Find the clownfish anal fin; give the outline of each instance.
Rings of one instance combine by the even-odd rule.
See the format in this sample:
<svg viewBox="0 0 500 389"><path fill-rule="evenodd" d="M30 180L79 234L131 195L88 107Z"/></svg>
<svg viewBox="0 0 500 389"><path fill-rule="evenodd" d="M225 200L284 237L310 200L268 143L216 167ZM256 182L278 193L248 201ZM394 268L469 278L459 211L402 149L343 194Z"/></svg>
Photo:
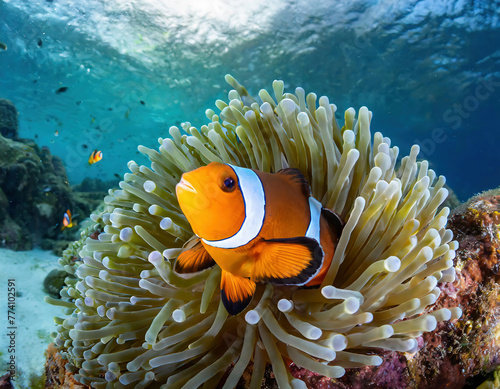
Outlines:
<svg viewBox="0 0 500 389"><path fill-rule="evenodd" d="M225 308L230 315L236 315L245 309L251 301L255 292L256 287L256 283L246 278L240 277L226 271L222 270L221 281L221 298Z"/></svg>
<svg viewBox="0 0 500 389"><path fill-rule="evenodd" d="M181 252L177 258L174 267L175 271L179 273L191 273L200 271L215 265L215 262L210 255L206 250L200 241L193 246L186 250Z"/></svg>
<svg viewBox="0 0 500 389"><path fill-rule="evenodd" d="M303 284L312 278L323 263L324 252L316 240L308 237L297 237L291 238L264 240L260 243L260 254L254 269L254 279L258 281L265 281L277 284Z"/></svg>
<svg viewBox="0 0 500 389"><path fill-rule="evenodd" d="M277 174L284 175L288 176L289 179L292 184L297 186L307 198L310 196L310 185L308 181L300 171L299 169L293 168L286 168L278 171Z"/></svg>
<svg viewBox="0 0 500 389"><path fill-rule="evenodd" d="M332 231L333 232L335 233L337 240L339 239L345 224L339 215L329 209L325 208L323 208L322 207L321 214L324 218Z"/></svg>

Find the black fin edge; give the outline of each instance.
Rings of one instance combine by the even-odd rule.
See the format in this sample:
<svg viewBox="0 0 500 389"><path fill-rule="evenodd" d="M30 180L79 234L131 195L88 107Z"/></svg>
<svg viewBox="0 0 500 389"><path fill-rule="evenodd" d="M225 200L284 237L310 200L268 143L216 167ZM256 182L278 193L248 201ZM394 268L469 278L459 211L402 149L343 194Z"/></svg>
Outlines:
<svg viewBox="0 0 500 389"><path fill-rule="evenodd" d="M243 300L239 300L235 302L229 300L225 292L225 288L221 289L221 299L225 308L229 314L233 316L238 314L242 312L249 305L253 298L253 294L251 295L247 298Z"/></svg>
<svg viewBox="0 0 500 389"><path fill-rule="evenodd" d="M337 238L339 239L343 230L345 224L344 222L339 215L327 208L323 208L322 207L321 214L325 219L327 223L333 230L333 231L337 233Z"/></svg>
<svg viewBox="0 0 500 389"><path fill-rule="evenodd" d="M202 267L196 269L192 271L185 271L177 265L177 261L175 262L174 267L175 272L176 272L180 274L190 274L200 272L209 268L211 268L216 265L216 263L212 258L212 261L206 263L206 265Z"/></svg>
<svg viewBox="0 0 500 389"><path fill-rule="evenodd" d="M301 244L307 247L311 253L313 258L305 269L298 275L294 277L282 278L265 278L265 281L275 284L282 285L302 284L310 280L322 265L324 254L322 249L318 242L314 239L306 237L298 237L294 238L273 239L263 240L266 242Z"/></svg>
<svg viewBox="0 0 500 389"><path fill-rule="evenodd" d="M203 261L199 267L194 269L193 271L184 271L180 266L178 260L179 257L182 253L178 256L174 263L174 271L180 274L190 274L194 273L199 272L212 267L216 265L216 263L210 255L203 246L201 242L199 242L189 249L190 250L202 250L206 251L204 255L209 256L210 260ZM202 246L200 247L202 248L197 248L198 245Z"/></svg>
<svg viewBox="0 0 500 389"><path fill-rule="evenodd" d="M293 178L295 182L300 184L303 194L307 197L309 197L311 193L310 190L310 185L308 181L299 169L293 168L286 168L278 171L277 174L281 174L286 175L293 177Z"/></svg>

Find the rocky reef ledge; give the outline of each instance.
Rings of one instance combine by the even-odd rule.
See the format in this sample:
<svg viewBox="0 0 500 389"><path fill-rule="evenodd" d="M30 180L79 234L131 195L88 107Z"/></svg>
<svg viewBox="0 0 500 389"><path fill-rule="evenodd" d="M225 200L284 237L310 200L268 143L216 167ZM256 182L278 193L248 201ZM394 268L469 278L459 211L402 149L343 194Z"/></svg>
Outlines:
<svg viewBox="0 0 500 389"><path fill-rule="evenodd" d="M39 147L32 139L22 139L18 137L17 118L17 112L13 104L8 100L0 99L0 247L16 250L30 250L39 231L44 231L45 236L56 237L58 231L54 228L62 219L65 209L71 202L71 188L68 182L65 169L60 158L52 155L48 147Z"/></svg>
<svg viewBox="0 0 500 389"><path fill-rule="evenodd" d="M481 388L496 388L496 384L487 380L498 376L493 374L500 365L500 260L500 190L493 190L475 197L453 211L448 224L459 244L455 260L457 275L455 282L440 285L442 293L430 311L446 307L460 306L463 311L462 318L453 321L440 323L436 329L419 338L418 349L416 353L386 352L380 354L385 361L379 366L348 370L342 378L336 379L320 376L293 364L289 366L292 375L305 381L309 389L394 388L474 388L482 383ZM73 381L70 373L63 373L65 361L60 358L55 348L49 348L46 367L47 381L46 388L83 388L84 386ZM262 384L262 388L278 388L271 371L267 369ZM248 388L251 374L244 374L236 388Z"/></svg>
<svg viewBox="0 0 500 389"><path fill-rule="evenodd" d="M70 209L74 215L85 217L98 206L111 186L117 182L103 182L98 179L88 179L73 189L69 184L63 161L58 156L52 155L48 147L41 147L32 139L19 138L18 113L13 103L5 99L0 99L0 247L21 251L32 249L34 244L39 244L43 249L52 250L59 255L69 242L79 238L76 234L77 228L64 231L61 235L61 224L65 210Z"/></svg>

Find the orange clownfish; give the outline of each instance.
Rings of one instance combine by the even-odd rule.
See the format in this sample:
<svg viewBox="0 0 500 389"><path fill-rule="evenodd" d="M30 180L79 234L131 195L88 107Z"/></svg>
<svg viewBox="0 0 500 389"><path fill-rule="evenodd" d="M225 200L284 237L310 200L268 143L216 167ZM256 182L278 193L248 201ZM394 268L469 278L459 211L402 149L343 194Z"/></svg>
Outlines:
<svg viewBox="0 0 500 389"><path fill-rule="evenodd" d="M75 223L73 223L72 215L70 210L69 209L64 213L63 222L62 221L63 225L61 228L61 231L65 229L66 228L71 228L75 226Z"/></svg>
<svg viewBox="0 0 500 389"><path fill-rule="evenodd" d="M182 273L194 272L218 264L222 270L221 283L221 298L228 313L234 315L244 310L251 300L255 291L257 282L267 282L284 285L290 284L313 286L321 283L330 265L342 228L342 222L336 214L322 206L320 202L311 197L309 183L298 169L287 168L273 174L221 163L214 162L184 174L176 187L176 193L181 209L189 222L194 232L201 239L194 245L190 245L181 252L176 260L175 269Z"/></svg>
<svg viewBox="0 0 500 389"><path fill-rule="evenodd" d="M103 159L102 151L98 151L96 148L91 154L88 161L89 165L91 165L98 162Z"/></svg>

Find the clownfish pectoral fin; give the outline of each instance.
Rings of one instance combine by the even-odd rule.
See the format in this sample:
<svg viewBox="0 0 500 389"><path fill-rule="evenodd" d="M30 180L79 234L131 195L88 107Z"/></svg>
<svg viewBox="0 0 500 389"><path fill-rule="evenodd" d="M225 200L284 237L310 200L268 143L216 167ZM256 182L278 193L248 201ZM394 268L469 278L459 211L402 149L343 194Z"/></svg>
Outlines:
<svg viewBox="0 0 500 389"><path fill-rule="evenodd" d="M221 298L225 308L230 315L236 315L245 309L251 301L256 289L256 283L246 278L240 277L226 271L222 270L221 281Z"/></svg>
<svg viewBox="0 0 500 389"><path fill-rule="evenodd" d="M265 281L277 284L287 285L290 284L304 284L314 276L322 265L324 254L322 248L315 239L304 237L291 238L264 240L260 243L261 247L257 248L260 252L254 268L254 279L258 281Z"/></svg>
<svg viewBox="0 0 500 389"><path fill-rule="evenodd" d="M283 175L287 177L292 185L296 186L306 197L310 197L310 186L308 181L300 171L299 169L293 168L286 168L278 171L277 174Z"/></svg>
<svg viewBox="0 0 500 389"><path fill-rule="evenodd" d="M215 265L215 262L210 255L206 250L200 241L188 249L181 252L177 258L174 268L178 273L191 273L200 271Z"/></svg>

